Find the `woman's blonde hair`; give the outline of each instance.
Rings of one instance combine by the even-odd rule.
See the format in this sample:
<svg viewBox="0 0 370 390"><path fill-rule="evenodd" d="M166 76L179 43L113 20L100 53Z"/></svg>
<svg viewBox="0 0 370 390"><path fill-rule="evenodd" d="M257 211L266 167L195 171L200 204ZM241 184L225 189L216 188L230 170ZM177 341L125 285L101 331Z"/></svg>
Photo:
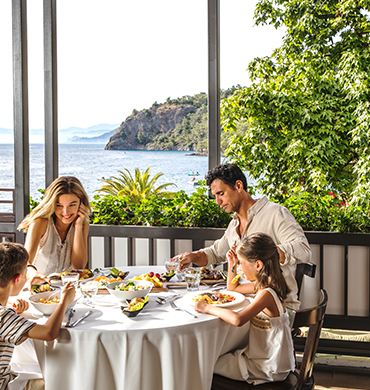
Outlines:
<svg viewBox="0 0 370 390"><path fill-rule="evenodd" d="M255 286L256 292L267 287L274 289L281 301L285 300L290 291L289 287L288 287L280 267L279 254L277 247L269 235L262 233L254 233L242 239L236 249L236 253L245 260L252 264L259 260L263 263L263 266L257 275Z"/></svg>
<svg viewBox="0 0 370 390"><path fill-rule="evenodd" d="M80 181L76 177L70 176L64 176L56 179L52 182L46 190L44 197L38 206L35 207L30 214L25 217L18 227L18 230L28 231L30 225L35 219L40 218L48 219L54 216L56 204L59 197L66 194L73 194L77 196L83 204L87 207L89 211L88 215L91 215L91 208L88 197Z"/></svg>

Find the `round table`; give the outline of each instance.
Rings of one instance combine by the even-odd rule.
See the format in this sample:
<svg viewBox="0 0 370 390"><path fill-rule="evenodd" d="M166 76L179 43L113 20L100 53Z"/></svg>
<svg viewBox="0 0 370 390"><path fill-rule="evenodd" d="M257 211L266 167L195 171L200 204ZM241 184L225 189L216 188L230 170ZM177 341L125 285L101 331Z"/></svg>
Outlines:
<svg viewBox="0 0 370 390"><path fill-rule="evenodd" d="M172 309L169 304L161 305L155 302L156 295L170 295L176 293L187 294L186 289L172 289L168 292L150 294L149 303L137 317L129 318L122 314L119 305L113 305L117 302L109 295L98 296L92 314L75 328L61 328L58 339L52 342L34 341L37 355L46 385L46 390L84 389L129 390L149 389L154 390L203 390L210 389L215 362L220 355L246 345L248 337L249 323L239 328L232 326L213 316L197 313L186 299L176 300L177 304L196 314L196 319L186 313ZM126 267L130 272L129 278L149 270L164 272L164 267ZM79 303L76 306L76 319L91 308ZM33 308L29 313L37 318L37 322L42 323L47 319L37 314ZM249 303L245 302L232 308L238 310Z"/></svg>

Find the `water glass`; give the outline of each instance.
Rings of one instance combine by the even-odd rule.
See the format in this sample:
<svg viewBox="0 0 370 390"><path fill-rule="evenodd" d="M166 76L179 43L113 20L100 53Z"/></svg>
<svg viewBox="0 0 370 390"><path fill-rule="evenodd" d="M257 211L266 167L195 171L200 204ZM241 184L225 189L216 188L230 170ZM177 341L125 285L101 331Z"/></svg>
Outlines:
<svg viewBox="0 0 370 390"><path fill-rule="evenodd" d="M200 282L200 272L196 270L187 270L185 274L185 279L188 291L195 291L199 290Z"/></svg>
<svg viewBox="0 0 370 390"><path fill-rule="evenodd" d="M179 265L180 261L176 259L177 260L172 261L170 260L166 260L165 262L165 266L168 274L170 274L173 269L175 272Z"/></svg>
<svg viewBox="0 0 370 390"><path fill-rule="evenodd" d="M84 302L88 304L92 304L94 303L94 299L97 294L98 290L98 287L99 283L95 281L94 281L83 283L80 285L80 289L84 299Z"/></svg>
<svg viewBox="0 0 370 390"><path fill-rule="evenodd" d="M65 285L69 282L71 282L71 284L77 287L78 286L79 278L80 277L79 273L73 272L67 272L69 273L62 274L62 284Z"/></svg>

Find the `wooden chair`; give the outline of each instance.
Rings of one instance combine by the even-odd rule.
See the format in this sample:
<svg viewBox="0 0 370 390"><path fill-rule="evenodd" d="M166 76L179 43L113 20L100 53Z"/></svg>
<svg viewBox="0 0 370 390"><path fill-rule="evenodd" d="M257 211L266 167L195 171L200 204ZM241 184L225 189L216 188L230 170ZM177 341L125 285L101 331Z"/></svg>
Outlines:
<svg viewBox="0 0 370 390"><path fill-rule="evenodd" d="M316 265L313 263L309 262L307 263L298 263L296 267L296 271L295 278L297 283L298 289L298 300L300 296L300 295L303 278L304 274L314 279L316 271Z"/></svg>
<svg viewBox="0 0 370 390"><path fill-rule="evenodd" d="M293 312L293 333L300 327L308 327L308 332L301 364L299 371L297 368L289 374L285 381L265 383L258 385L252 385L242 381L237 381L215 374L214 373L211 390L301 390L313 390L315 384L313 375L313 371L315 356L326 309L328 297L325 290L321 290L321 301L317 306L307 309L299 310Z"/></svg>

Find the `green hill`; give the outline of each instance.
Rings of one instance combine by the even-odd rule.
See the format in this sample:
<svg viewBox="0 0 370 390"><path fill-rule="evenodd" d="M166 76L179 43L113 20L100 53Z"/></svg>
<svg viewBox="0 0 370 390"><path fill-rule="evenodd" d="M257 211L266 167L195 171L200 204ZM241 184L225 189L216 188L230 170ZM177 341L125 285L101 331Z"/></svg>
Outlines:
<svg viewBox="0 0 370 390"><path fill-rule="evenodd" d="M161 104L155 102L150 108L139 111L134 110L132 114L120 125L116 132L110 139L105 149L110 150L130 150L134 149L149 150L181 150L201 152L206 152L208 147L207 134L207 94L200 93L193 96L185 96L175 99L168 98L166 102ZM227 98L240 88L240 85L221 91L221 99ZM224 151L230 137L230 133L222 133L222 148ZM246 124L244 123L239 125L238 131L243 132L245 128Z"/></svg>

